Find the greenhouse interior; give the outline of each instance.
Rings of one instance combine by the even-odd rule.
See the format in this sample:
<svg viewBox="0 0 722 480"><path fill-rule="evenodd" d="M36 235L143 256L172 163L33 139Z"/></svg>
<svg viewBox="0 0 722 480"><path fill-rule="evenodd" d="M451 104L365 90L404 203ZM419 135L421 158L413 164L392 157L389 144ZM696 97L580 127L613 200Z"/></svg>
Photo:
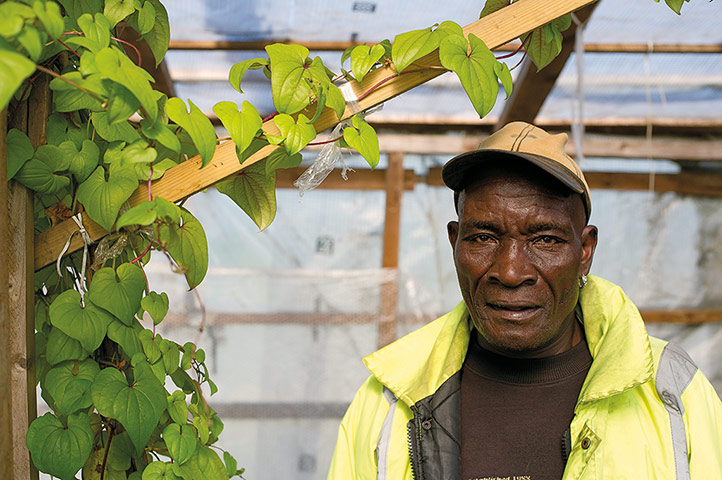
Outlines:
<svg viewBox="0 0 722 480"><path fill-rule="evenodd" d="M574 11L570 27L562 33L561 54L541 71L520 49L518 37L492 50L510 68L514 89L508 97L501 86L492 110L481 119L456 75L447 72L364 110L365 119L377 132L381 160L373 169L359 153L345 148L327 179L315 188L299 189L296 181L326 150L322 143L339 135L329 127L304 149L301 166L276 171L276 218L263 230L228 197L211 185L199 188L182 203L202 224L208 243L208 268L202 283L190 290L185 278L161 252L154 251L144 270L152 289L168 294L170 311L154 331L180 345L191 340L205 351L207 370L219 390L207 399L225 425L217 445L233 455L247 480L326 479L341 419L359 387L370 373L360 359L453 309L462 300L446 227L456 217L452 193L441 181L441 168L453 155L476 148L480 141L510 121L524 120L554 133L568 133L567 152L576 160L589 182L593 207L590 222L599 228L599 238L591 273L620 285L638 307L650 334L680 344L722 395L722 37L720 1L693 0L683 4L680 16L661 1L599 0ZM350 67L340 59L347 48L363 44L373 45L407 31L425 28L450 20L463 27L478 21L484 2L381 1L275 0L266 1L164 0L171 34L167 55L152 73L156 89L194 104L213 122L218 139L230 136L213 109L218 102L252 103L264 119L276 111L269 80L261 69L247 70L240 92L229 84L229 72L237 63L266 56L265 46L276 43L304 45L334 73ZM37 416L51 411L37 390Z"/></svg>

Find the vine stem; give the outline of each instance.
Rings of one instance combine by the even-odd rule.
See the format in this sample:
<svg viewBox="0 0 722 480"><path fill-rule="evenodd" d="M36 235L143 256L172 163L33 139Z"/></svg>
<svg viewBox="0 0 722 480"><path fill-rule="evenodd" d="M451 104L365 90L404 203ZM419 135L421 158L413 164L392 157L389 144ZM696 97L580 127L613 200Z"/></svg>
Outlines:
<svg viewBox="0 0 722 480"><path fill-rule="evenodd" d="M343 138L343 135L341 135L336 138L330 140L317 142L313 142L306 144L309 145L322 145L336 142Z"/></svg>
<svg viewBox="0 0 722 480"><path fill-rule="evenodd" d="M130 261L131 264L137 262L147 254L150 250L152 245L153 245L153 242L152 239L149 243L149 244L141 254L134 259Z"/></svg>
<svg viewBox="0 0 722 480"><path fill-rule="evenodd" d="M139 50L136 46L131 43L116 37L112 37L110 38L118 42L129 46L136 52L138 59L138 67L142 67L142 58L141 54Z"/></svg>
<svg viewBox="0 0 722 480"><path fill-rule="evenodd" d="M41 71L54 77L59 79L80 90L89 95L101 103L101 104L106 102L106 99L95 93L81 86L75 82L61 75L56 72L41 65L36 65L36 68Z"/></svg>
<svg viewBox="0 0 722 480"><path fill-rule="evenodd" d="M100 473L100 480L104 480L104 478L107 462L108 455L110 448L114 429L109 423L109 432L108 441L104 455L101 472Z"/></svg>
<svg viewBox="0 0 722 480"><path fill-rule="evenodd" d="M64 42L58 38L56 40L67 49L71 51L73 53L79 58L81 57L80 54Z"/></svg>
<svg viewBox="0 0 722 480"><path fill-rule="evenodd" d="M517 49L516 49L512 52L508 54L502 55L495 58L498 60L509 58L515 55L524 48L531 37L531 35L527 35L527 36L521 43Z"/></svg>

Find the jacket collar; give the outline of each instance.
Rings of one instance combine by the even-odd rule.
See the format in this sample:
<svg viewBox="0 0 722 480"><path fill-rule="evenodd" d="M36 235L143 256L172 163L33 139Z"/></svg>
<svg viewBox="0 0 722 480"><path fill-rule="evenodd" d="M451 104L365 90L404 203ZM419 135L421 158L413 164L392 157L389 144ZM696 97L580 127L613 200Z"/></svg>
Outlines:
<svg viewBox="0 0 722 480"><path fill-rule="evenodd" d="M586 403L622 392L648 381L653 377L654 369L650 343L642 320L636 308L620 287L598 277L590 275L588 283L581 292L580 298L586 336L593 362L581 391L579 403ZM465 358L470 335L469 315L465 303L461 302L454 310L438 319L364 358L364 362L373 375L397 397L410 406L432 394L450 377L460 369Z"/></svg>

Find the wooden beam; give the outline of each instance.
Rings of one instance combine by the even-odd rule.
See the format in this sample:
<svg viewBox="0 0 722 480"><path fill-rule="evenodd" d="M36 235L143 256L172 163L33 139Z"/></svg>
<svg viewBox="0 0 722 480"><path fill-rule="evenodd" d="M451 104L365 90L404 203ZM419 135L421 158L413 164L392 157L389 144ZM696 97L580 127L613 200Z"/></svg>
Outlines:
<svg viewBox="0 0 722 480"><path fill-rule="evenodd" d="M722 309L675 309L671 310L641 310L640 313L646 323L672 323L692 325L694 324L715 323L722 322Z"/></svg>
<svg viewBox="0 0 722 480"><path fill-rule="evenodd" d="M654 192L673 192L684 194L718 197L722 196L722 174L712 174L705 172L682 172L678 174L655 174ZM636 190L649 190L650 175L645 173L595 172L585 172L585 177L591 189ZM434 186L444 186L441 176L441 167L430 169L428 174L424 179L427 184Z"/></svg>
<svg viewBox="0 0 722 480"><path fill-rule="evenodd" d="M548 65L538 72L537 67L528 57L525 61L514 85L512 93L505 103L504 108L493 130L497 130L512 121L520 121L533 122L556 81L574 48L575 41L576 23L572 22L570 28L563 32L562 48L560 54ZM587 21L598 4L593 3L574 13L582 25Z"/></svg>
<svg viewBox="0 0 722 480"><path fill-rule="evenodd" d="M467 132L472 134L489 133L499 120L493 116L480 119L468 116L416 115L387 115L382 112L368 117L367 121L379 131L400 131L408 133L438 133L451 131L458 132ZM655 135L667 135L680 137L722 135L722 117L692 118L667 117L655 117L650 120ZM643 117L606 117L604 118L584 118L585 132L621 135L645 135L648 119ZM538 126L549 131L570 131L571 123L570 119L558 119L539 117L533 122Z"/></svg>
<svg viewBox="0 0 722 480"><path fill-rule="evenodd" d="M380 317L378 336L378 347L381 348L396 340L397 320L398 282L398 264L400 240L401 207L403 191L404 172L403 167L403 153L393 152L388 155L388 167L386 173L386 187L385 220L383 234L383 241L382 268L394 270L397 275L381 285L381 294Z"/></svg>
<svg viewBox="0 0 722 480"><path fill-rule="evenodd" d="M309 42L295 41L288 39L269 39L271 40L248 41L206 40L170 40L169 50L181 50L204 51L212 50L231 51L263 51L266 46L277 43L302 45L313 51L343 51L347 48L365 43L370 44L375 42L353 42L347 41ZM716 44L683 44L663 43L650 45L645 43L585 43L584 50L590 53L722 53L722 45ZM495 51L516 51L521 43L517 41L512 41L495 48Z"/></svg>
<svg viewBox="0 0 722 480"><path fill-rule="evenodd" d="M566 0L550 3L546 0L520 0L465 27L464 31L466 35L473 33L483 40L491 48L501 45L522 34L590 3L595 0ZM195 157L168 170L163 177L153 183L153 194L171 201L177 201L204 189L250 165L267 157L277 147L273 146L264 147L240 165L235 154L235 143L228 141L218 146L211 162L202 171L200 157ZM440 67L437 50L413 63L418 70L396 76L392 67L382 67L368 74L361 83L350 82L356 97L364 96L358 102L360 110L365 110L376 106L444 73ZM67 220L36 236L36 249L35 268L38 269L56 260L70 234L78 228L72 220ZM317 131L324 131L339 122L335 112L327 108L321 115L316 124ZM83 222L91 238L97 240L108 233L83 213ZM140 186L128 201L130 206L137 205L147 198L146 186ZM72 253L82 247L82 240L75 235L66 254ZM263 124L264 131L279 135L278 127L270 120ZM371 91L372 87L391 77L392 78L375 90ZM342 118L349 118L353 113L348 107ZM310 118L312 112L306 112Z"/></svg>
<svg viewBox="0 0 722 480"><path fill-rule="evenodd" d="M722 162L722 140L683 139L677 138L654 137L650 143L641 137L619 136L585 135L582 146L585 156L590 157L610 158L661 159L707 162ZM452 155L475 149L486 136L476 135L472 136L420 134L382 134L379 137L380 150L385 152L398 151L406 153ZM566 144L566 152L573 156L576 152L576 147L571 141Z"/></svg>

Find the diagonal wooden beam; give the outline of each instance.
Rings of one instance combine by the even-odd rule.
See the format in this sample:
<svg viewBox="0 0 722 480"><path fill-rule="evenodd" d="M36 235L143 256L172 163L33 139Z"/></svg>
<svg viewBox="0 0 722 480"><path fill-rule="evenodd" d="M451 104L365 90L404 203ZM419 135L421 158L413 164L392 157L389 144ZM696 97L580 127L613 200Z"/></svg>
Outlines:
<svg viewBox="0 0 722 480"><path fill-rule="evenodd" d="M473 33L484 41L489 48L495 48L531 30L587 5L596 0L562 0L551 2L544 0L520 0L465 27L463 32L467 35ZM162 178L153 183L152 194L176 202L212 185L267 157L276 146L264 147L240 165L235 153L235 145L229 141L217 146L213 159L200 171L201 161L199 157L192 158L168 170ZM440 75L445 72L435 51L419 60L402 75L394 76L394 70L390 67L379 68L367 75L362 83L350 82L357 98L365 95L358 101L359 109L365 110L376 106ZM72 220L67 220L36 236L35 268L39 269L55 261L69 237L78 228ZM332 127L339 121L332 109L326 109L317 120L316 127L319 132ZM91 237L95 240L109 234L83 213L83 224ZM142 186L127 200L130 206L137 205L147 199L148 191ZM82 240L75 234L66 253L70 253L82 248ZM263 124L263 131L274 134L279 133L274 123L269 120ZM347 107L343 119L352 116L353 112ZM364 94L383 81L383 85L369 93Z"/></svg>
<svg viewBox="0 0 722 480"><path fill-rule="evenodd" d="M493 130L497 130L508 123L514 121L520 121L533 122L550 92L574 48L576 25L573 21L570 28L563 32L562 48L560 54L548 65L538 72L536 67L530 60L526 59L514 85L513 92L506 102L503 110ZM577 19L583 24L587 21L598 3L593 3L575 12Z"/></svg>

